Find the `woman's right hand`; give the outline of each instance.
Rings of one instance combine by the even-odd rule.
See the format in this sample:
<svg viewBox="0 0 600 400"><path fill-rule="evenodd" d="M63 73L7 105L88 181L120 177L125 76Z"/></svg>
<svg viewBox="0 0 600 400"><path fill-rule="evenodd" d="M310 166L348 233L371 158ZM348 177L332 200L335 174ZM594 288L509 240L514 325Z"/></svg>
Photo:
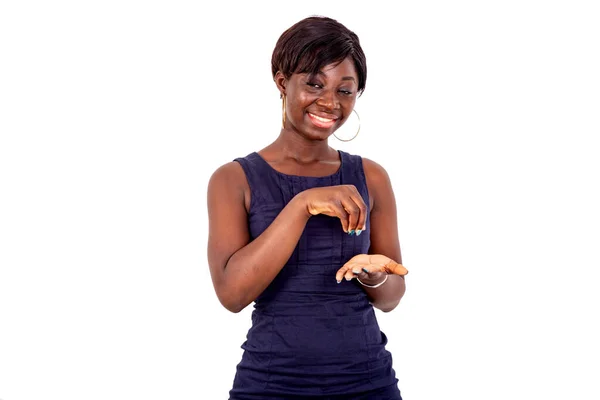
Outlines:
<svg viewBox="0 0 600 400"><path fill-rule="evenodd" d="M312 215L322 214L340 219L344 232L359 235L366 227L367 207L362 197L354 185L336 185L338 186L321 187L309 189L299 193L308 213Z"/></svg>

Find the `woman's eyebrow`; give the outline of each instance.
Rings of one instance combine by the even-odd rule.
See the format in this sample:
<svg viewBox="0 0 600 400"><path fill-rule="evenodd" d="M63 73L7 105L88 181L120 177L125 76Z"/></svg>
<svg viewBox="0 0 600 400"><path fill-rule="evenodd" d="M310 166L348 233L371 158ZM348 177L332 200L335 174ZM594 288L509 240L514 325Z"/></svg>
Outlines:
<svg viewBox="0 0 600 400"><path fill-rule="evenodd" d="M345 76L340 79L343 81L351 80L356 82L356 79L352 76ZM326 74L321 71L320 71L315 74L310 75L313 76L320 76L324 78L327 78L327 74Z"/></svg>

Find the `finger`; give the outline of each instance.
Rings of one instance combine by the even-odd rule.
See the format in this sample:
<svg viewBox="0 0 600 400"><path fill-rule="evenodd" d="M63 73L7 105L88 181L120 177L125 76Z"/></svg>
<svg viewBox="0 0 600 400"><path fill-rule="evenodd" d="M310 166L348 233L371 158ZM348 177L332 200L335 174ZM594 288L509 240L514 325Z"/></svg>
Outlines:
<svg viewBox="0 0 600 400"><path fill-rule="evenodd" d="M388 274L394 274L403 276L404 275L408 274L408 270L402 265L392 260L387 264L385 265L385 269Z"/></svg>
<svg viewBox="0 0 600 400"><path fill-rule="evenodd" d="M349 281L356 277L356 276L351 268L350 268L345 272L344 277L347 281Z"/></svg>
<svg viewBox="0 0 600 400"><path fill-rule="evenodd" d="M351 262L349 262L345 264L345 271L343 275L343 276L346 280L350 280L359 275L361 271L361 266L362 264Z"/></svg>
<svg viewBox="0 0 600 400"><path fill-rule="evenodd" d="M370 276L373 274L381 271L382 270L378 268L383 268L383 266L382 265L370 264L364 264L361 269L366 275Z"/></svg>
<svg viewBox="0 0 600 400"><path fill-rule="evenodd" d="M347 212L348 218L348 233L352 235L356 232L357 229L360 229L358 223L360 216L361 211L360 208L352 198L342 200L343 209Z"/></svg>
<svg viewBox="0 0 600 400"><path fill-rule="evenodd" d="M386 273L385 269L383 264L378 264L368 263L370 264L365 264L362 266L362 270L365 275L370 279L378 277L382 273Z"/></svg>
<svg viewBox="0 0 600 400"><path fill-rule="evenodd" d="M355 271L355 269L353 269L353 272L354 276L362 281L370 281L368 280L372 279L371 274L365 272L364 267L363 269L361 265L360 272Z"/></svg>
<svg viewBox="0 0 600 400"><path fill-rule="evenodd" d="M357 224L357 229L363 231L366 227L366 219L368 214L368 210L364 200L362 196L358 190L355 185L347 185L350 187L351 195L350 196L359 209Z"/></svg>
<svg viewBox="0 0 600 400"><path fill-rule="evenodd" d="M388 274L393 274L402 276L408 274L408 270L401 264L397 263L391 260L388 264L371 264L370 266L366 267L369 272L384 272Z"/></svg>
<svg viewBox="0 0 600 400"><path fill-rule="evenodd" d="M346 264L336 272L336 281L339 283L344 279L346 272L352 267L348 264Z"/></svg>
<svg viewBox="0 0 600 400"><path fill-rule="evenodd" d="M357 195L352 198L356 204L358 208L358 217L356 225L356 229L361 232L366 229L366 220L368 213L367 207L364 201L357 191Z"/></svg>
<svg viewBox="0 0 600 400"><path fill-rule="evenodd" d="M352 273L355 277L358 276L363 276L367 274L363 271L363 263L351 263L349 268Z"/></svg>
<svg viewBox="0 0 600 400"><path fill-rule="evenodd" d="M331 208L332 214L339 218L342 225L342 230L343 228L344 232L349 232L349 217L348 213L345 209L341 203L332 203Z"/></svg>

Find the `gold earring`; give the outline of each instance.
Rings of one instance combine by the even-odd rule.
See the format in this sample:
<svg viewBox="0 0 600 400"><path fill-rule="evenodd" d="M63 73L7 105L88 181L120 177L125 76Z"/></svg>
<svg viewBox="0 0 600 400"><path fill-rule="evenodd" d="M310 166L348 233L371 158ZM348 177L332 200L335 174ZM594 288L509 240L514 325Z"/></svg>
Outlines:
<svg viewBox="0 0 600 400"><path fill-rule="evenodd" d="M282 97L282 129L284 129L286 120L286 97L284 94Z"/></svg>
<svg viewBox="0 0 600 400"><path fill-rule="evenodd" d="M360 131L360 118L358 114L354 108L353 111L356 115L358 119L359 123L358 129L356 133L352 138L348 139L343 139L339 138L334 132L333 134L335 137L337 139L344 142L348 142L354 140L358 135Z"/></svg>

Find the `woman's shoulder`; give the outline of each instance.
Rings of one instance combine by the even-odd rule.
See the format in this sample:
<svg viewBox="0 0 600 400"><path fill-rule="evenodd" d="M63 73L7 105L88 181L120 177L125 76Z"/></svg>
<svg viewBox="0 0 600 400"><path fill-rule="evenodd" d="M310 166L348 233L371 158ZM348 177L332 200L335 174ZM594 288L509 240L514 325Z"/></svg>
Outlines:
<svg viewBox="0 0 600 400"><path fill-rule="evenodd" d="M362 157L363 168L367 177L372 179L376 181L383 180L388 180L389 176L386 170L382 165L375 161L366 157Z"/></svg>
<svg viewBox="0 0 600 400"><path fill-rule="evenodd" d="M238 157L217 167L212 173L209 179L209 189L214 186L226 186L230 188L237 188L244 189L248 187L248 184L244 165L245 161L249 156L244 157Z"/></svg>
<svg viewBox="0 0 600 400"><path fill-rule="evenodd" d="M379 197L381 193L388 192L391 186L391 181L388 173L384 167L379 163L367 157L356 155L348 155L360 161L364 175L365 180L370 194L373 198L373 200Z"/></svg>
<svg viewBox="0 0 600 400"><path fill-rule="evenodd" d="M371 159L357 154L353 154L342 151L349 159L353 159L361 164L365 174L366 179L377 184L378 183L385 182L389 180L389 176L385 168L379 163Z"/></svg>
<svg viewBox="0 0 600 400"><path fill-rule="evenodd" d="M211 176L217 179L226 178L242 177L247 169L251 164L255 163L257 152L251 152L245 156L241 156L233 158L229 161L217 167L213 172Z"/></svg>

